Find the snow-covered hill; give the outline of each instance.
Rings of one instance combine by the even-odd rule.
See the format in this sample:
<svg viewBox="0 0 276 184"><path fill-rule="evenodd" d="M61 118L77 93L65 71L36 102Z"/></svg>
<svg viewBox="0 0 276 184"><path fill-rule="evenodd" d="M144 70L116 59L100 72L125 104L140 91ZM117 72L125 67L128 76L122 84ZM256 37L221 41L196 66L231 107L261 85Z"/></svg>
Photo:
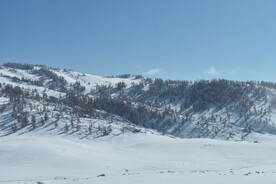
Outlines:
<svg viewBox="0 0 276 184"><path fill-rule="evenodd" d="M0 70L0 81L3 83L14 85L22 87L26 89L37 89L41 93L46 89L47 94L51 96L59 97L60 94L64 94L59 89L55 90L48 89L50 82L57 82L50 77L45 74L41 74L33 71L40 71L42 68L55 74L59 77L63 77L67 83L68 88L72 86L77 82L79 82L81 86L85 87L84 93L86 94L89 93L96 88L96 86L110 85L115 87L119 82L124 82L129 88L133 84L139 83L142 79L138 79L134 76L129 76L129 78L104 77L95 75L87 74L82 73L69 70L64 70L51 68L44 66L33 66L33 69L29 70L18 69L18 68L2 66ZM39 81L41 79L46 80L42 83L42 87L31 83L31 81L35 81L35 80Z"/></svg>
<svg viewBox="0 0 276 184"><path fill-rule="evenodd" d="M246 140L251 133L276 134L276 84L267 82L239 82L223 80L189 82L185 81L164 81L160 79L151 79L140 76L124 75L112 77L104 77L76 72L71 70L51 68L47 66L7 63L0 68L1 111L0 116L2 130L0 134L5 135L13 133L21 134L25 132L36 131L42 127L50 127L53 134L77 134L81 137L88 134L92 137L100 136L100 131L104 135L112 132L121 133L126 129L130 129L136 132L142 128L146 131L153 130L163 134L167 134L182 138L212 138L226 140ZM27 123L22 123L24 118ZM47 115L47 123L44 122ZM35 124L31 119L35 119Z"/></svg>
<svg viewBox="0 0 276 184"><path fill-rule="evenodd" d="M115 136L129 131L138 132L146 131L146 128L138 127L130 122L114 114L108 114L103 111L95 109L93 118L86 115L80 116L76 113L74 113L72 108L56 101L50 103L44 99L37 99L33 98L25 99L24 102L13 101L11 102L8 95L2 94L0 98L0 107L3 109L0 115L1 128L0 135L5 136L14 133L20 135L34 131L43 134L49 134L57 135L64 134L74 136L81 138L93 139L108 134ZM33 70L26 70L4 66L0 68L0 81L2 90L6 86L10 86L14 87L18 86L29 93L34 93L39 96L46 94L47 97L57 99L61 99L67 94L59 89L49 89L49 82L57 82L46 75L39 75L33 71L38 71L47 67L45 66L32 66ZM47 70L55 74L59 77L63 77L66 82L66 86L69 90L76 82L79 82L81 86L85 86L83 93L87 94L96 89L96 86L108 85L109 86L115 86L119 82L124 82L128 87L132 83L137 83L138 81L134 76L126 79L120 78L107 78L94 75L84 74L76 72L47 68ZM11 116L15 105L22 106L23 113L27 115L28 120L27 125L23 127L21 126L22 122L18 122L18 118ZM42 80L44 81L41 86L32 82ZM35 123L32 124L31 119L33 115L35 118ZM44 121L45 115L47 115L47 121ZM14 131L12 126L16 126Z"/></svg>
<svg viewBox="0 0 276 184"><path fill-rule="evenodd" d="M124 75L112 77L104 77L71 71L52 68L46 66L9 63L0 67L0 183L21 184L45 184L136 183L210 183L215 184L225 183L250 184L259 183L270 184L275 183L276 175L275 145L276 137L276 84L267 82L239 82L223 80L189 82L185 81L166 81L159 79L151 79L140 76Z"/></svg>
<svg viewBox="0 0 276 184"><path fill-rule="evenodd" d="M11 104L7 98L0 97L0 104L5 106L5 110L2 113L0 117L1 126L0 129L0 136L6 136L11 134L20 135L27 134L32 132L36 132L40 135L48 135L59 136L76 137L83 139L92 140L104 136L118 136L125 133L129 132L138 133L148 133L159 134L155 131L151 130L141 127L137 126L126 120L116 115L108 114L102 111L94 111L95 115L93 118L84 116L80 117L76 115L71 115L73 114L72 109L66 106L51 104L42 101L40 102L32 100L27 100L23 106L24 110L24 118L26 114L28 120L26 124L24 124L24 120L20 120L20 118L14 118L12 117L14 105ZM47 116L47 120L45 120L45 116ZM33 123L33 117L35 120Z"/></svg>

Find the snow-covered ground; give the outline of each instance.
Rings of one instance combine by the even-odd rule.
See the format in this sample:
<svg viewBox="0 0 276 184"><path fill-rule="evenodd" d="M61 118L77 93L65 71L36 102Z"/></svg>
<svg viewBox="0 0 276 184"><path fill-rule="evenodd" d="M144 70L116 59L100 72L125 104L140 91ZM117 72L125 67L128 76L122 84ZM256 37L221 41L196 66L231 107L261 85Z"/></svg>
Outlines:
<svg viewBox="0 0 276 184"><path fill-rule="evenodd" d="M275 155L276 151L276 137L267 135L255 137L253 135L252 140L258 140L258 143L247 141L239 142L225 141L206 139L187 139L173 138L149 133L145 134L137 133L127 133L117 136L108 136L92 140L79 139L72 137L61 136L41 135L34 132L18 136L15 134L0 138L0 183L28 184L41 182L45 184L71 184L80 183L84 184L99 183L107 184L122 183L128 184L133 183L149 184L156 183L190 183L197 184L208 183L212 184L231 183L239 184L250 183L275 184L276 180L276 159Z"/></svg>

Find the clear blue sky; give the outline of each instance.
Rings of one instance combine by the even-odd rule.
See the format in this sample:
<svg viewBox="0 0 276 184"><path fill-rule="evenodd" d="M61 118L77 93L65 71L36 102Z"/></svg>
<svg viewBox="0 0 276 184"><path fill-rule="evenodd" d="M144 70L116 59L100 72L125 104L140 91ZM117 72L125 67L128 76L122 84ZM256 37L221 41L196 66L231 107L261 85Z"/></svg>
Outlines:
<svg viewBox="0 0 276 184"><path fill-rule="evenodd" d="M166 79L183 79L190 80L220 78L226 78L236 80L259 80L276 81L276 0L152 0L40 0L0 0L0 63L9 62L18 62L40 64L44 64L55 67L71 69L83 72L104 75L112 75L128 73L135 74L142 74L152 77L160 77Z"/></svg>

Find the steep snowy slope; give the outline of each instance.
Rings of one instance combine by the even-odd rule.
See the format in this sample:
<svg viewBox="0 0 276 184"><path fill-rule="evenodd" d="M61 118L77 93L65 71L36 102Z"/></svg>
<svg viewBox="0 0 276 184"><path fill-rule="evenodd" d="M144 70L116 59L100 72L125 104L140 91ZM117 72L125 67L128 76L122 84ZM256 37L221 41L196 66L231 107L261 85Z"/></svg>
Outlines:
<svg viewBox="0 0 276 184"><path fill-rule="evenodd" d="M145 78L141 76L124 75L117 77L104 77L67 70L56 69L45 66L8 63L0 67L0 96L10 99L5 108L1 103L0 107L3 111L0 115L0 119L5 120L1 127L9 127L8 131L2 131L2 135L11 133L12 125L20 124L16 115L11 116L15 106L24 107L19 114L27 116L29 129L30 130L32 114L40 124L45 113L51 117L49 121L57 130L69 133L71 121L77 122L83 125L81 129L87 131L91 122L100 129L100 125L94 122L103 121L113 127L113 117L117 117L116 121L123 125L124 121L137 126L155 130L163 134L168 134L183 138L212 138L226 140L246 140L251 133L276 134L276 84L265 82L239 82L223 80L203 81L187 82ZM15 93L21 93L16 98L21 100L20 104L13 100ZM17 85L21 89L14 89Z"/></svg>
<svg viewBox="0 0 276 184"><path fill-rule="evenodd" d="M14 106L10 103L8 98L0 97L0 105L5 106L5 110L1 113L0 120L0 138L11 134L20 135L28 134L34 132L38 133L40 135L46 135L50 134L54 136L59 136L76 137L83 139L92 140L104 136L117 136L121 134L129 132L138 133L149 133L158 134L157 132L140 127L120 117L115 115L109 114L103 111L94 111L95 116L91 117L80 117L76 115L72 112L72 109L66 106L47 103L42 101L27 100L23 106L24 110L23 117L24 120L25 114L28 120L25 124L23 119L18 117L14 118L12 117ZM45 119L47 115L47 120Z"/></svg>

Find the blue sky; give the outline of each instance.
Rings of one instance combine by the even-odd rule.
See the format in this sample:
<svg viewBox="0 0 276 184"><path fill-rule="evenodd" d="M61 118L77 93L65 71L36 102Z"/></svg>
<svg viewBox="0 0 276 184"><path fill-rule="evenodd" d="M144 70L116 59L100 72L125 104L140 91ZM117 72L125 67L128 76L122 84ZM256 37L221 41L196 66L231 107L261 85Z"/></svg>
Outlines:
<svg viewBox="0 0 276 184"><path fill-rule="evenodd" d="M276 0L270 0L154 0L75 0L0 0L0 63L9 62L16 62L40 64L44 64L55 67L71 69L83 72L104 75L112 75L129 73L134 74L143 74L150 77L157 77L168 79L196 80L201 79L224 78L236 80L259 80L276 81Z"/></svg>

